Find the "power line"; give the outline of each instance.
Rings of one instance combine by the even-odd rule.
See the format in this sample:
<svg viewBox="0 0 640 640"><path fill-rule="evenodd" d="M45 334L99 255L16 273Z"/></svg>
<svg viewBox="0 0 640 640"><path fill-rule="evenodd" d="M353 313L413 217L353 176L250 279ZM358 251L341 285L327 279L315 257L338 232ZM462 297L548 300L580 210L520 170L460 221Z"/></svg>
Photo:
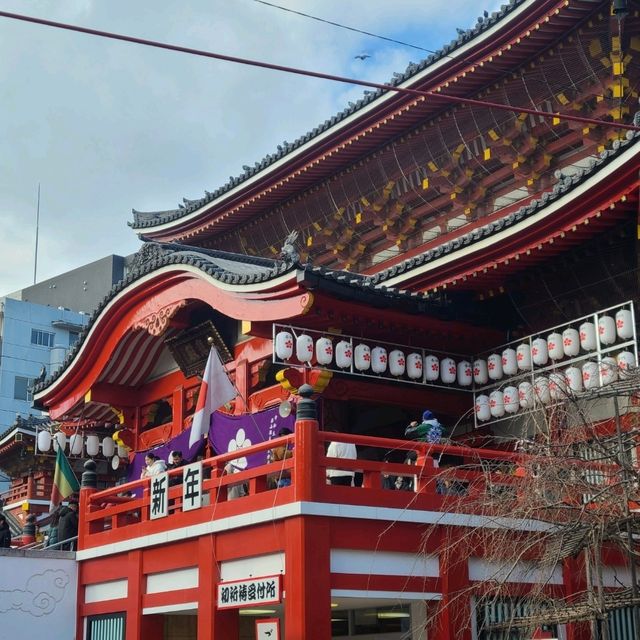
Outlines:
<svg viewBox="0 0 640 640"><path fill-rule="evenodd" d="M437 92L413 89L340 76L228 55L110 32L18 14L0 11L0 16L11 19L100 37L203 57L293 74L378 89L421 98L425 98L505 111L513 113L523 113L544 118L576 122L598 126L607 125L614 128L635 131L640 131L640 127L631 124L613 123L586 117L543 111L535 109L460 97Z"/></svg>
<svg viewBox="0 0 640 640"><path fill-rule="evenodd" d="M429 53L436 54L437 52L430 49L377 34L339 23L322 18L263 0L253 0L256 2L277 9L304 17L340 28L372 37Z"/></svg>

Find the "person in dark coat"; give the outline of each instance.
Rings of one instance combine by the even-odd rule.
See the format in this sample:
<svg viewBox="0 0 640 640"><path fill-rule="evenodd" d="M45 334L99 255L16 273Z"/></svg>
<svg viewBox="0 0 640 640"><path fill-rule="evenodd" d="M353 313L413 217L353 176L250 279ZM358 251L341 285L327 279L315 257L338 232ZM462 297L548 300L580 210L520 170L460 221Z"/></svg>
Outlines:
<svg viewBox="0 0 640 640"><path fill-rule="evenodd" d="M75 538L78 533L78 500L73 498L69 500L69 506L61 508L58 529L58 540L65 543L58 547L63 550L75 550L77 547L77 540L69 541L70 538Z"/></svg>
<svg viewBox="0 0 640 640"><path fill-rule="evenodd" d="M49 526L49 532L46 546L51 547L57 544L59 539L58 536L58 529L60 517L60 513L61 509L57 508L52 512L50 521Z"/></svg>
<svg viewBox="0 0 640 640"><path fill-rule="evenodd" d="M182 455L182 452L178 450L173 450L170 454L167 466L167 471L178 468L184 466L185 462ZM169 486L173 486L177 485L182 484L183 478L182 474L176 474L169 477Z"/></svg>
<svg viewBox="0 0 640 640"><path fill-rule="evenodd" d="M11 548L11 534L8 522L3 514L0 514L0 548Z"/></svg>

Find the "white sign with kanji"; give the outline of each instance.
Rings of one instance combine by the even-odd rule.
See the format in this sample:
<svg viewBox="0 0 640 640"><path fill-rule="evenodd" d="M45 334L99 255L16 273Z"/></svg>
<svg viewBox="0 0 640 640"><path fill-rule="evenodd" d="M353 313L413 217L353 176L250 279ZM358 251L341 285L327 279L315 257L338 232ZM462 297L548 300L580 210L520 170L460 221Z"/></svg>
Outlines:
<svg viewBox="0 0 640 640"><path fill-rule="evenodd" d="M200 461L195 463L187 465L183 467L183 480L182 485L183 493L182 510L186 511L198 509L202 506L202 493L203 469L202 462Z"/></svg>
<svg viewBox="0 0 640 640"><path fill-rule="evenodd" d="M168 490L169 488L168 475L166 472L151 477L150 488L150 520L168 516Z"/></svg>
<svg viewBox="0 0 640 640"><path fill-rule="evenodd" d="M256 640L279 640L280 636L279 627L279 618L272 618L266 619L256 620Z"/></svg>
<svg viewBox="0 0 640 640"><path fill-rule="evenodd" d="M223 609L238 608L253 605L275 604L281 601L281 575L275 575L244 580L221 582L217 585L217 609Z"/></svg>

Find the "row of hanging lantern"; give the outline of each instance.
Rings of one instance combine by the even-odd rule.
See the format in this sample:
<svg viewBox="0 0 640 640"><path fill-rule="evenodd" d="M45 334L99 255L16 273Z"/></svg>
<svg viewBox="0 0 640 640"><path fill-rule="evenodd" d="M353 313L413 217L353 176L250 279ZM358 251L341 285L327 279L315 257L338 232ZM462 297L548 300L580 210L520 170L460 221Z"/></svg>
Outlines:
<svg viewBox="0 0 640 640"><path fill-rule="evenodd" d="M589 391L625 378L636 365L635 355L630 351L622 351L615 358L611 356L604 357L600 362L588 361L579 366L575 364L562 371L554 372L544 376L536 376L533 381L522 381L517 386L513 385L492 391L489 395L483 394L477 396L475 400L475 413L478 421L484 422L523 410L533 409L535 405L548 405L562 400L574 394Z"/></svg>
<svg viewBox="0 0 640 640"><path fill-rule="evenodd" d="M560 332L555 330L546 337L537 337L530 342L523 342L515 348L509 347L498 353L493 353L485 359L474 360L473 367L475 384L482 385L531 370L536 366L546 366L551 361L557 362L567 358L578 357L582 351L588 353L598 350L598 334L600 344L606 347L613 345L618 341L626 341L633 338L633 319L630 309L620 309L614 317L607 315L599 316L597 324L590 321L583 322L578 329L569 327Z"/></svg>
<svg viewBox="0 0 640 640"><path fill-rule="evenodd" d="M44 453L50 451L53 444L53 451L56 452L60 447L64 452L68 446L68 450L71 455L80 456L86 449L86 454L91 457L97 456L102 449L102 455L106 458L110 458L117 454L121 458L125 458L129 455L127 448L116 444L111 436L106 436L101 440L98 435L92 434L84 436L81 434L74 434L69 437L63 432L59 431L53 434L49 430L44 429L38 432L37 441L37 448L39 452Z"/></svg>
<svg viewBox="0 0 640 640"><path fill-rule="evenodd" d="M275 343L275 354L278 359L287 362L294 356L302 364L310 363L314 358L319 366L328 366L334 362L339 369L355 369L360 372L370 371L377 374L388 372L391 376L400 377L406 374L409 379L418 380L423 379L427 382L441 382L447 384L457 383L461 386L471 386L473 381L471 361L464 360L457 362L451 357L440 358L434 355L427 355L423 357L422 353L414 352L407 354L399 349L388 350L381 346L372 347L362 342L353 347L353 342L342 339L335 346L330 338L322 337L314 341L310 335L300 334L295 338L289 331L281 331L276 334Z"/></svg>

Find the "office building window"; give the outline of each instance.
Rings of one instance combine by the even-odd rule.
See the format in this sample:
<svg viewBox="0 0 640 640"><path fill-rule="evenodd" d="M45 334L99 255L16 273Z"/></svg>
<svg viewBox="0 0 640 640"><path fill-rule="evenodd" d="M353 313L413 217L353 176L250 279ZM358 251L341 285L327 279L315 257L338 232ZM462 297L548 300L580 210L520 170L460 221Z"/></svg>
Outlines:
<svg viewBox="0 0 640 640"><path fill-rule="evenodd" d="M31 378L16 376L14 382L14 399L28 401L32 400L33 383L33 379Z"/></svg>
<svg viewBox="0 0 640 640"><path fill-rule="evenodd" d="M79 332L74 331L70 331L69 334L69 345L70 347L74 345L78 340L80 335Z"/></svg>
<svg viewBox="0 0 640 640"><path fill-rule="evenodd" d="M54 333L44 331L35 329L32 329L31 334L31 343L35 345L49 347L53 347L54 341Z"/></svg>

